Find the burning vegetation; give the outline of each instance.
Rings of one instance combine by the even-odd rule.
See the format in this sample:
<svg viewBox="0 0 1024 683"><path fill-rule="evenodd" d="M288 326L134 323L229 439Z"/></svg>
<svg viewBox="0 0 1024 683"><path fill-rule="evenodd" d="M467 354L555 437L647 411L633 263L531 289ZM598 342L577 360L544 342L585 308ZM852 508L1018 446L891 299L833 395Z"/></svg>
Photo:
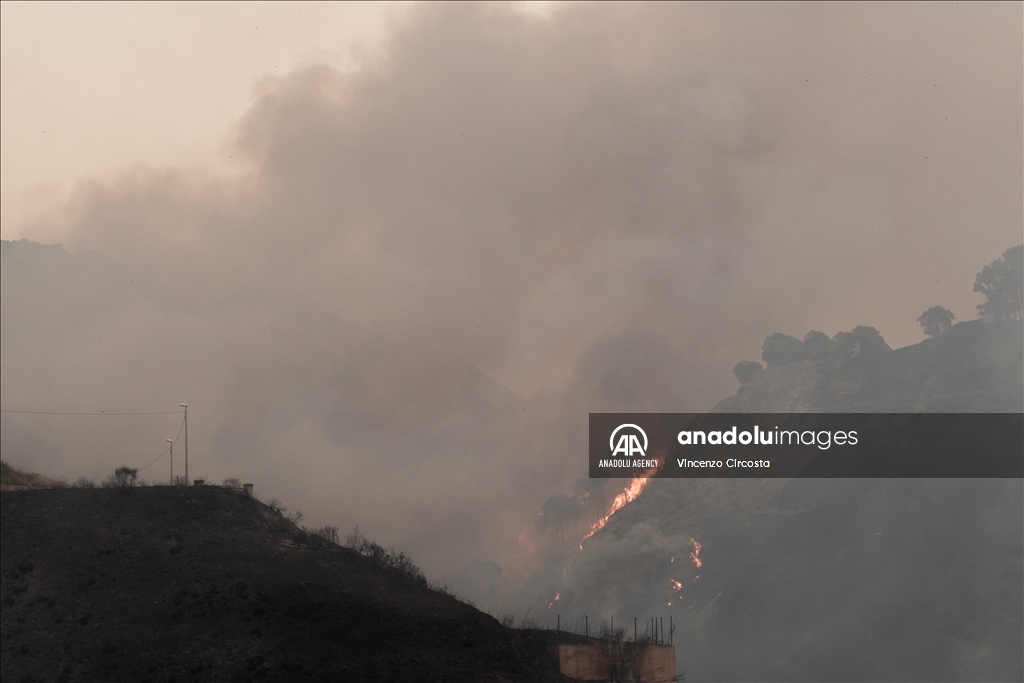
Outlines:
<svg viewBox="0 0 1024 683"><path fill-rule="evenodd" d="M597 520L581 540L580 549L583 549L582 542L589 538L606 525L611 516L623 507L637 498L647 485L650 480L648 476L634 477L628 487L615 497L612 504L607 513Z"/></svg>

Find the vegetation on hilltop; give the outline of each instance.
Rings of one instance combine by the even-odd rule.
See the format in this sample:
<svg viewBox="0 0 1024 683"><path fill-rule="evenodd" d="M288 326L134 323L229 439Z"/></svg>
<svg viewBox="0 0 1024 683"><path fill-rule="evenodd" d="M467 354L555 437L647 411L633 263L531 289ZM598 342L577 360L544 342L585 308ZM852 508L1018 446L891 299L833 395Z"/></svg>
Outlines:
<svg viewBox="0 0 1024 683"><path fill-rule="evenodd" d="M9 486L24 486L34 488L46 488L63 485L63 481L51 479L37 473L27 472L14 467L5 461L0 460L0 485Z"/></svg>
<svg viewBox="0 0 1024 683"><path fill-rule="evenodd" d="M1024 305L1024 245L1019 245L1006 250L1002 256L988 265L977 275L973 291L981 293L985 296L985 301L977 306L980 317L990 321L1014 320L1020 322Z"/></svg>
<svg viewBox="0 0 1024 683"><path fill-rule="evenodd" d="M884 403L886 410L997 411L1020 411L1024 401L1021 377L1021 303L1024 298L1024 279L1021 262L1024 245L1008 249L979 273L973 289L986 297L978 307L980 319L954 324L955 313L941 306L931 306L917 319L929 340L894 352L875 328L861 325L832 337L813 329L801 339L781 333L771 334L762 345L762 364L744 359L733 368L742 386L737 396L721 402L716 410L750 410L786 412L792 410L879 410Z"/></svg>

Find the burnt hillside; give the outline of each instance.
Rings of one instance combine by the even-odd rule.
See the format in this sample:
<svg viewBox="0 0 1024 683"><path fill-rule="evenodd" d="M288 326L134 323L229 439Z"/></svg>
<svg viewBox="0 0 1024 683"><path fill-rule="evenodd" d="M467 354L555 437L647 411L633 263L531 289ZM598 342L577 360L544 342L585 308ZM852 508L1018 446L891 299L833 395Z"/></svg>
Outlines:
<svg viewBox="0 0 1024 683"><path fill-rule="evenodd" d="M187 488L151 487L130 489L76 489L11 492L0 497L2 549L0 576L3 681L241 681L562 680L544 653L544 633L510 630L480 611L403 574L382 570L355 552L308 535L255 499L218 487Z"/></svg>

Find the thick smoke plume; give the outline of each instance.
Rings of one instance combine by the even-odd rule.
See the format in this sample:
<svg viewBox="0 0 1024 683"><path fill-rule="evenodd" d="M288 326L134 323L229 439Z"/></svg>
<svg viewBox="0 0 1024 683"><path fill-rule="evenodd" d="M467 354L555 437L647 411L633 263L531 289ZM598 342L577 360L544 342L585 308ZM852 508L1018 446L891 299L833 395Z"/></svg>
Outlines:
<svg viewBox="0 0 1024 683"><path fill-rule="evenodd" d="M497 562L512 576L534 566L516 537L534 525L545 501L584 475L587 412L614 410L703 411L735 389L732 366L757 355L767 335L875 325L893 347L919 340L917 314L936 303L970 318L978 300L969 287L979 269L1021 238L1020 5L620 5L570 5L538 17L503 6L423 6L395 27L385 56L348 75L315 66L261 83L233 138L250 171L231 180L178 169L133 168L112 184L83 183L69 204L17 230L28 237L56 235L70 253L23 244L4 245L2 385L4 407L43 411L164 410L189 402L191 474L252 480L265 497L279 497L315 524L359 525L368 536L409 551L434 576L476 561ZM57 418L4 414L4 459L49 474L103 476L119 465L149 462L180 427L177 418ZM142 474L162 481L165 459Z"/></svg>

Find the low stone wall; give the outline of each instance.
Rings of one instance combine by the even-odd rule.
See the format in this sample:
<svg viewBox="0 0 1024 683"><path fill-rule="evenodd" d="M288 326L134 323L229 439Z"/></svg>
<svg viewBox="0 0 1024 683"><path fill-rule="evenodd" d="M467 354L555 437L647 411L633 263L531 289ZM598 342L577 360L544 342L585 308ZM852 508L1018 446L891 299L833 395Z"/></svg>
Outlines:
<svg viewBox="0 0 1024 683"><path fill-rule="evenodd" d="M563 675L582 681L606 681L613 680L642 681L646 683L657 683L675 681L676 674L674 646L626 643L616 644L595 643L581 644L557 644L549 646L549 653Z"/></svg>

